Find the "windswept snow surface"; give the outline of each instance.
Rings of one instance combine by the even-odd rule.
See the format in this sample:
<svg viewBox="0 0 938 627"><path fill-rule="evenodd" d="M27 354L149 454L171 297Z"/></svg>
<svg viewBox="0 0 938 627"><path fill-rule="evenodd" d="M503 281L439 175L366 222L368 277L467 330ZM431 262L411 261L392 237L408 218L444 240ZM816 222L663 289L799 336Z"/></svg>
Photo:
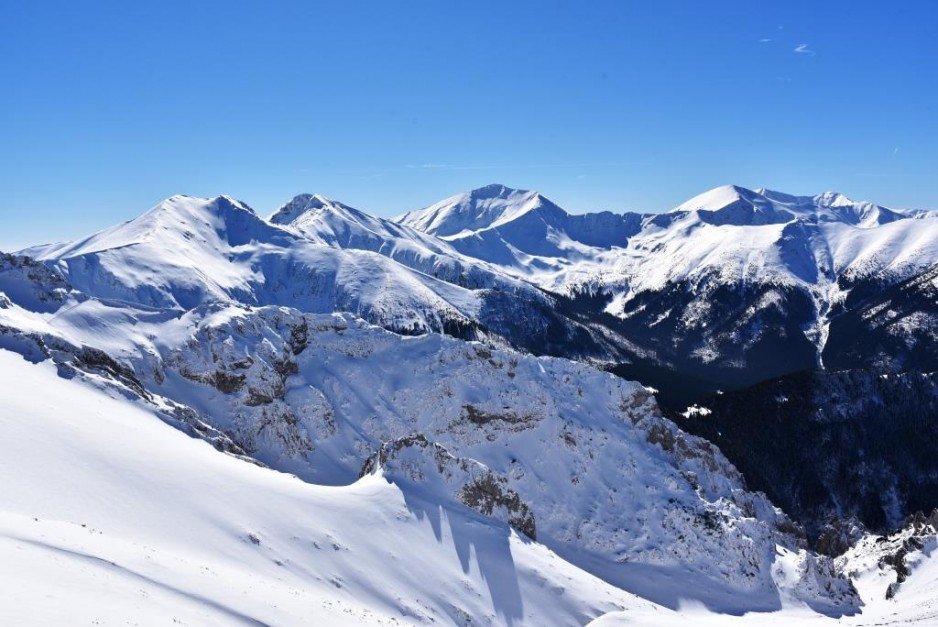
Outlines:
<svg viewBox="0 0 938 627"><path fill-rule="evenodd" d="M690 598L673 607L659 606L608 584L498 522L457 507L440 505L376 472L344 487L319 486L231 457L166 425L148 404L122 394L92 375L64 379L51 362L29 363L19 355L0 348L0 377L18 385L0 387L0 429L12 443L0 460L5 492L0 506L0 622L60 625L66 623L209 624L415 624L419 623L572 624L619 625L769 625L802 624L835 625L929 624L938 617L934 591L938 578L933 539L906 558L912 573L891 601L883 596L896 573L879 565L882 544L870 537L841 559L842 567L852 572L865 601L862 614L834 619L818 614L789 597L778 610L737 616L713 613ZM794 554L779 548L772 575L778 582L797 575L800 562ZM657 582L680 590L685 583L679 578Z"/></svg>
<svg viewBox="0 0 938 627"><path fill-rule="evenodd" d="M539 544L466 509L450 509L406 493L377 473L343 487L321 487L227 456L161 422L147 406L89 382L60 378L50 361L31 365L16 354L0 349L0 379L17 384L0 386L0 427L7 445L0 462L3 491L0 507L0 623L9 624L135 623L140 624L358 624L463 623L471 617L481 623L580 624L611 609L651 605L570 565Z"/></svg>

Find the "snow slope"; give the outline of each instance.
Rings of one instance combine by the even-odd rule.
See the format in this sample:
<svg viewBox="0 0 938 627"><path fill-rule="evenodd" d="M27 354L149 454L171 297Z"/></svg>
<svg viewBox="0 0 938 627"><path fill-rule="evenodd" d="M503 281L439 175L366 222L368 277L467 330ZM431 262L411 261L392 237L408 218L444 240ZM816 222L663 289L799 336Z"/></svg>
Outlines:
<svg viewBox="0 0 938 627"><path fill-rule="evenodd" d="M162 423L148 407L87 381L61 379L51 363L28 364L19 355L0 349L0 377L18 384L0 388L0 425L6 442L15 442L0 459L4 488L0 511L0 622L42 624L131 621L140 624L341 624L462 623L470 616L482 622L580 623L616 607L650 605L571 566L543 547L466 509L453 510L405 493L377 473L344 487L321 487L226 456Z"/></svg>

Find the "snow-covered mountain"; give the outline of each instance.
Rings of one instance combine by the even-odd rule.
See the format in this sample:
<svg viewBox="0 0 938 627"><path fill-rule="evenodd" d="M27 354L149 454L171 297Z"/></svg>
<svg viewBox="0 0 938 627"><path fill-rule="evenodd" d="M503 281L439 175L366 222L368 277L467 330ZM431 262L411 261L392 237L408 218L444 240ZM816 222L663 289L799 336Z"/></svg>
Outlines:
<svg viewBox="0 0 938 627"><path fill-rule="evenodd" d="M190 309L206 302L233 301L255 304L291 303L309 311L349 310L388 325L416 324L422 328L441 328L444 319L469 320L481 307L479 296L474 291L416 272L369 251L336 249L262 220L248 206L225 196L205 200L175 195L138 218L76 242L38 247L26 252L40 260L56 263L74 286L96 296L160 308Z"/></svg>
<svg viewBox="0 0 938 627"><path fill-rule="evenodd" d="M619 319L603 323L634 343L632 355L723 387L744 384L819 365L837 319L852 308L864 306L859 296L905 281L938 265L938 212L903 212L829 193L806 197L728 185L701 194L663 215L602 214L570 215L539 194L489 186L401 216L399 222L437 234L462 253L499 265L505 272L548 289L577 298L587 295L591 306ZM932 302L911 305L933 310Z"/></svg>
<svg viewBox="0 0 938 627"><path fill-rule="evenodd" d="M405 266L448 282L472 288L491 288L496 286L511 290L520 288L518 282L485 263L473 258L462 255L446 242L438 238L385 219L374 217L336 201L318 195L302 194L294 198L271 216L270 222L287 228L311 240L334 248L370 251L391 258Z"/></svg>
<svg viewBox="0 0 938 627"><path fill-rule="evenodd" d="M866 202L855 202L838 193L826 193L811 197L794 196L763 189L755 191L736 186L718 187L693 198L664 214L608 213L570 215L539 193L490 185L398 217L397 222L442 238L466 254L502 265L509 271L555 291L572 290L594 281L607 288L620 283L634 292L713 273L728 280L777 280L786 282L816 284L831 276L864 276L878 271L907 275L934 263L935 214L928 212L898 212Z"/></svg>
<svg viewBox="0 0 938 627"><path fill-rule="evenodd" d="M38 602L43 579L114 583L115 595L93 598L101 605L137 581L151 600L116 602L110 618L125 618L142 606L163 612L177 602L188 620L300 622L297 594L318 604L314 617L330 622L403 622L582 623L617 609L642 617L684 617L687 603L718 613L781 612L780 616L851 616L872 601L855 590L848 567L810 549L804 529L748 483L714 444L686 433L663 415L648 385L664 380L669 389L733 387L807 368L848 363L894 372L929 368L935 358L937 214L895 211L829 194L806 198L729 186L710 191L665 214L569 214L539 194L493 185L389 221L318 195L300 194L266 220L232 197L168 199L138 218L75 242L38 246L0 258L0 365L4 378L25 383L0 389L4 434L25 445L0 465L0 475L20 485L3 507L0 550L29 575L12 597ZM895 499L884 532L901 520L913 500ZM782 485L777 497L812 523ZM766 471L786 465L775 463L736 457ZM852 411L878 403L857 404L847 391L841 402ZM875 373L850 375L879 390ZM848 493L835 485L820 509ZM810 461L799 470L819 473L820 462ZM82 606L77 594L62 607ZM256 570L256 587L242 582Z"/></svg>
<svg viewBox="0 0 938 627"><path fill-rule="evenodd" d="M444 242L324 199L302 195L266 222L243 203L224 196L208 199L173 196L136 219L74 242L32 247L25 253L59 269L72 285L95 298L182 311L213 302L292 306L307 312L347 311L397 332L412 333L437 331L468 338L491 337L545 353L605 357L617 354L617 345L560 313L553 297L534 286L476 260L459 255Z"/></svg>
<svg viewBox="0 0 938 627"><path fill-rule="evenodd" d="M220 505L194 505L200 488L222 499L237 482L221 478L189 488L178 507L184 520L213 508L229 530L211 543L212 551L275 551L262 571L277 580L277 568L292 563L288 586L313 586L319 599L332 584L359 602L349 610L359 619L377 606L420 621L443 616L491 616L500 623L527 617L519 592L509 592L510 605L501 597L500 576L517 577L508 550L489 533L510 537L509 526L564 562L567 572L584 572L576 586L584 595L558 610L582 618L600 614L600 597L586 592L591 578L672 608L689 598L718 611L777 610L780 589L791 602L835 614L855 612L858 600L852 588L827 559L806 551L802 531L760 494L748 492L740 475L710 443L686 435L662 416L646 388L573 361L529 355L434 334L412 337L391 333L348 314L314 314L283 306L253 306L222 299L185 310L91 297L70 285L59 268L20 257L5 257L0 280L0 339L6 376L33 383L4 389L3 406L14 408L7 431L19 440L24 429L39 428L29 439L54 450L44 456L27 447L3 471L5 476L30 475L62 442L74 440L68 459L97 458L99 447L121 450L120 459L102 458L115 490L132 490L143 469L135 467L141 443L124 443L126 429L144 428L143 442L155 426L133 426L147 414L210 444L250 470L250 461L288 472L329 492L259 499L254 515L238 514L253 498L250 486L231 511ZM84 543L67 524L97 514L90 527L116 534L118 543L151 546L180 570L186 598L221 598L210 606L228 613L270 612L243 600L237 604L217 587L209 595L185 564L216 561L187 555L215 523L191 529L183 546L154 531L152 521L137 536L132 523L160 500L128 517L74 500L38 505L28 495L58 484L55 464L22 489L12 514L12 542L87 553L102 563L132 561L131 572L157 582L167 581L106 538ZM387 554L341 519L363 498L389 501L377 510L398 518L392 527L421 546L421 520L440 538L441 510L446 516L464 572L473 564L464 549L481 533L475 559L491 589L480 597L470 579L468 607L445 586L432 593L419 587L392 598L366 591L391 583L356 574L354 557L307 564L308 545L357 547L371 561ZM148 467L163 487L153 486L154 494L172 495L174 482L215 472L178 465L165 477L165 463L183 454L176 439L153 435L156 452ZM339 503L321 524L332 531L306 541L316 520L292 523L294 507L329 507L331 497ZM40 542L21 527L32 518L56 522ZM802 574L782 581L776 575L777 550ZM87 490L102 490L103 475L88 471L63 483L88 482ZM98 413L123 414L119 428L93 422ZM420 565L401 554L401 569L418 573ZM373 482L375 473L394 484L393 491ZM15 419L32 405L38 420ZM387 576L401 586L409 580L392 569ZM270 481L251 468L245 481ZM273 491L305 491L300 482ZM433 598L421 606L411 598L422 593ZM36 402L43 387L53 406ZM474 530L475 515L491 521Z"/></svg>
<svg viewBox="0 0 938 627"><path fill-rule="evenodd" d="M694 379L702 389L737 387L842 359L844 319L871 305L876 293L931 270L938 262L938 213L899 212L830 193L808 198L730 186L709 191L662 215L569 214L540 194L493 185L447 199L394 221L377 218L322 196L298 195L266 221L235 199L173 197L135 220L73 243L34 247L23 252L60 268L72 284L93 296L182 309L221 300L251 305L288 305L312 312L348 311L392 330L411 333L439 331L467 339L496 338L512 346L537 353L593 360L664 389L671 371ZM905 305L930 316L934 303L921 296ZM927 354L932 345L928 332L913 351ZM872 345L864 361L889 361ZM902 343L902 338L891 336L875 345ZM892 334L907 329L893 324L883 331Z"/></svg>
<svg viewBox="0 0 938 627"><path fill-rule="evenodd" d="M588 264L602 252L614 247L623 247L640 228L643 216L636 214L619 215L608 212L572 216L538 192L512 189L495 184L449 198L422 210L410 212L397 218L398 222L444 239L460 252L498 265L509 272L552 290L565 285L564 275L577 272L581 264Z"/></svg>

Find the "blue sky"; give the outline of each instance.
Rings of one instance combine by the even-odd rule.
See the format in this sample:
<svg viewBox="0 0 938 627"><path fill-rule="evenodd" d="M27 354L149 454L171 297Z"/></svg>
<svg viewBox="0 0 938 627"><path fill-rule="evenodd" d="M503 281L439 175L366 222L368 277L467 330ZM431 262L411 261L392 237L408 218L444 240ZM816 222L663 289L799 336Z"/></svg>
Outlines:
<svg viewBox="0 0 938 627"><path fill-rule="evenodd" d="M3 2L0 11L0 249L78 236L133 217L172 193L237 196L265 214L297 192L319 192L379 215L392 215L489 182L540 190L569 210L666 210L700 191L729 182L808 194L830 189L897 207L938 207L938 3L932 2L491 2L163 2L154 3L100 2Z"/></svg>

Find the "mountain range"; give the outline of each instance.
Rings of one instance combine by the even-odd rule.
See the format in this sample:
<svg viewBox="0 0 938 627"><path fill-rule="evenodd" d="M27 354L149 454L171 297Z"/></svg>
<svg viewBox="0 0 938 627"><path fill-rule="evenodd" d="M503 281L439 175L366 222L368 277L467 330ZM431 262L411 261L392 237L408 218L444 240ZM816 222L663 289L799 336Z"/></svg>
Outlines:
<svg viewBox="0 0 938 627"><path fill-rule="evenodd" d="M934 527L905 525L909 515L938 506L938 444L918 443L913 464L895 449L936 428L934 371L938 369L938 212L895 210L829 193L808 197L728 186L708 191L663 214L568 213L539 193L490 185L388 220L318 195L299 194L266 219L234 197L171 197L137 218L77 241L35 246L0 258L0 350L4 387L4 433L23 446L3 462L2 476L16 479L0 536L28 578L19 593L29 598L65 559L71 578L112 581L118 591L139 582L162 611L178 605L188 620L293 622L305 615L294 591L317 601L315 614L331 622L582 623L619 610L646 622L659 611L678 622L687 603L718 613L797 611L821 620L886 614L881 579L892 578L889 596L914 595L938 573L928 560ZM134 608L115 591L113 618ZM418 583L420 571L441 585ZM908 615L928 615L919 602Z"/></svg>

